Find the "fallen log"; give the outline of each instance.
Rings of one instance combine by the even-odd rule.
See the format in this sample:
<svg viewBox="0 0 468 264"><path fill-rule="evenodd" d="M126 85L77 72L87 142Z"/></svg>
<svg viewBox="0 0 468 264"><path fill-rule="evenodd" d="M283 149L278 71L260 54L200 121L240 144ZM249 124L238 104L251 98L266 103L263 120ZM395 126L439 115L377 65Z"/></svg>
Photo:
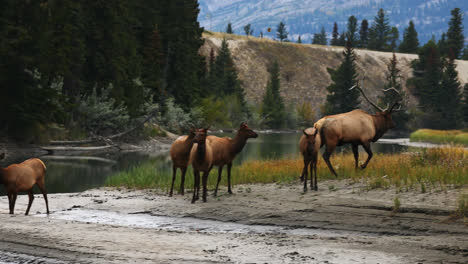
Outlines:
<svg viewBox="0 0 468 264"><path fill-rule="evenodd" d="M61 154L65 155L66 154L75 154L79 153L96 152L105 151L118 146L111 145L107 145L105 146L81 147L60 146L41 146L40 148L48 152L48 154L52 155Z"/></svg>

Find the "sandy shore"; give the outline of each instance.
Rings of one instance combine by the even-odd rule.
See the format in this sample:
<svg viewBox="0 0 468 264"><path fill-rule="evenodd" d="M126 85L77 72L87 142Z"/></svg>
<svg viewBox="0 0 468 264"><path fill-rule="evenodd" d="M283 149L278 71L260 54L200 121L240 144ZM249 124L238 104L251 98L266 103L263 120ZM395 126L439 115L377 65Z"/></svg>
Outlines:
<svg viewBox="0 0 468 264"><path fill-rule="evenodd" d="M23 195L18 198L16 212L13 216L8 215L7 197L0 197L0 263L220 263L468 263L468 226L461 220L453 220L449 217L454 211L458 195L465 190L458 189L429 193L408 192L396 194L395 189L364 191L361 184L350 184L345 181L327 181L319 183L319 191L302 194L299 182L292 185L247 185L235 186L233 195L227 195L224 187L218 199L210 196L207 203L198 202L194 205L190 204L190 195L169 197L158 191L119 190L102 188L79 193L49 195L49 201L52 213L46 216L43 198L37 194L29 216L23 216L27 203L27 196ZM395 214L390 211L396 196L401 200L401 211Z"/></svg>

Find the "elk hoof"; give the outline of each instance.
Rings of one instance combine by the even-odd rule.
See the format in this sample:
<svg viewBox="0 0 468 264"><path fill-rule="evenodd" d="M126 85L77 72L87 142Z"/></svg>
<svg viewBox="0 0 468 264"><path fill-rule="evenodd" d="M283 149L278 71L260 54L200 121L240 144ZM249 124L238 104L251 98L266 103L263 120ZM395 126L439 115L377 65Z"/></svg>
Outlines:
<svg viewBox="0 0 468 264"><path fill-rule="evenodd" d="M301 176L299 177L301 182L305 181L304 180L304 176Z"/></svg>
<svg viewBox="0 0 468 264"><path fill-rule="evenodd" d="M316 185L314 188L315 191L318 191L318 187Z"/></svg>
<svg viewBox="0 0 468 264"><path fill-rule="evenodd" d="M217 197L217 193L215 193L217 192L213 193L213 197Z"/></svg>
<svg viewBox="0 0 468 264"><path fill-rule="evenodd" d="M306 193L308 189L306 187L305 189L304 187L303 192Z"/></svg>
<svg viewBox="0 0 468 264"><path fill-rule="evenodd" d="M171 192L168 196L168 197L172 197L173 195Z"/></svg>
<svg viewBox="0 0 468 264"><path fill-rule="evenodd" d="M365 169L367 165L363 165L365 164L361 165L361 169Z"/></svg>
<svg viewBox="0 0 468 264"><path fill-rule="evenodd" d="M181 195L184 196L184 191L182 191L178 193Z"/></svg>

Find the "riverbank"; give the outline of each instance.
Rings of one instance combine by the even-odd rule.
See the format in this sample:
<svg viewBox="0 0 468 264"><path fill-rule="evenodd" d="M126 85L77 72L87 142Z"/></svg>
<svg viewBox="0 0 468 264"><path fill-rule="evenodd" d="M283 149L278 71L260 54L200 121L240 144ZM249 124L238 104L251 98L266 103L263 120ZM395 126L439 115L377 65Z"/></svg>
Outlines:
<svg viewBox="0 0 468 264"><path fill-rule="evenodd" d="M166 137L156 137L145 140L140 140L136 139L132 140L122 140L114 142L116 147L106 149L100 152L90 151L82 151L78 154L81 156L92 156L98 154L138 151L143 152L150 152L155 154L162 153L169 151L171 145L174 139L175 135L173 135ZM48 154L48 151L43 150L40 145L23 143L19 143L4 137L0 137L0 153L5 153L5 158L2 163L8 164L16 162L20 162L26 158L39 157ZM66 153L66 155L73 155L78 153Z"/></svg>
<svg viewBox="0 0 468 264"><path fill-rule="evenodd" d="M322 182L318 192L302 193L302 186L298 181L291 184L271 184L239 185L233 188L234 194L229 196L223 187L218 198L209 197L207 203L190 204L191 195L168 197L165 192L154 190L143 191L108 188L95 189L80 193L49 195L51 214L46 217L43 198L36 194L30 217L22 215L27 206L27 195L19 195L15 216L7 215L7 197L0 197L0 220L2 224L0 231L0 262L43 261L50 263L126 263L131 262L146 263L380 263L466 263L468 259L468 229L463 220L453 218L457 197L468 189L449 189L432 193L406 192L397 194L394 188L367 191L364 185L347 181L330 180ZM395 196L402 202L398 211L392 212Z"/></svg>
<svg viewBox="0 0 468 264"><path fill-rule="evenodd" d="M438 130L424 129L420 129L410 134L410 140L413 142L426 142L438 144L447 144L462 145L468 148L468 133L464 130Z"/></svg>

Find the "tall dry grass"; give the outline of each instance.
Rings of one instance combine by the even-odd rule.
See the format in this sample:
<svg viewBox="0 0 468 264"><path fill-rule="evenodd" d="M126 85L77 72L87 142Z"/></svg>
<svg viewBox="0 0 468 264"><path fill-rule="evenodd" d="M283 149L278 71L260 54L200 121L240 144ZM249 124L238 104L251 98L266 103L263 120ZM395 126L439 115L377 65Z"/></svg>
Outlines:
<svg viewBox="0 0 468 264"><path fill-rule="evenodd" d="M421 152L396 154L375 154L368 167L364 170L354 168L354 156L350 153L333 155L331 161L341 179L350 179L357 182L364 182L369 189L381 188L385 189L394 186L402 190L417 189L423 192L433 189L445 189L447 185L457 187L466 186L468 182L468 150L458 147L426 149ZM283 160L250 161L238 166L233 166L232 177L233 184L276 183L291 183L297 181L303 166L302 159L281 159ZM159 188L168 191L171 181L171 173L166 170L155 170L154 165L148 162L124 172L117 173L107 179L107 186L124 186L128 188ZM318 174L319 186L321 180L335 178L329 171L321 157L318 164ZM215 187L217 176L217 170L215 167L211 172L208 183L209 187ZM189 168L186 178L186 188L193 188L193 173ZM224 169L222 185L227 184L226 173ZM361 155L361 162L365 161L366 155ZM176 186L178 186L180 175L177 176Z"/></svg>

